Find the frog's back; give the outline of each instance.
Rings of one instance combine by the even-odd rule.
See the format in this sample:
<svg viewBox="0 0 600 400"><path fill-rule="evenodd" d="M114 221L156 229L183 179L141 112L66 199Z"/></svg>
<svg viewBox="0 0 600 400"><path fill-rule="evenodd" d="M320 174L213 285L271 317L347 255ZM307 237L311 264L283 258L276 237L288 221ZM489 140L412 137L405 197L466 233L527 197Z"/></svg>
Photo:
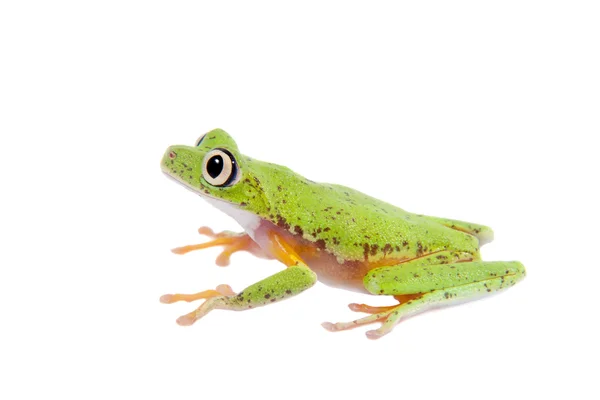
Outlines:
<svg viewBox="0 0 600 400"><path fill-rule="evenodd" d="M376 263L382 260L401 261L421 256L425 254L449 248L468 251L477 249L477 240L467 234L450 229L434 221L427 220L393 205L369 196L356 190L339 185L312 182L296 174L291 175L288 169L284 175L286 179L273 187L272 193L266 193L270 207L269 214L265 217L280 227L313 243L321 250L328 251L340 260ZM277 173L270 173L270 180L277 179Z"/></svg>

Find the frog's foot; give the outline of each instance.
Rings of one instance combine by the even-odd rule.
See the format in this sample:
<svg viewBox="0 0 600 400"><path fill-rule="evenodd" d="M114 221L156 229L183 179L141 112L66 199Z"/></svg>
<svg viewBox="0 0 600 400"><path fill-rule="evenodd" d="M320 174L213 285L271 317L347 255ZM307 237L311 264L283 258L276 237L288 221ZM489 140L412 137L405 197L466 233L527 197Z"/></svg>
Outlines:
<svg viewBox="0 0 600 400"><path fill-rule="evenodd" d="M240 251L246 251L258 257L265 258L269 258L252 238L245 233L237 233L229 231L224 231L216 234L211 228L206 227L202 227L197 230L202 235L208 236L214 240L199 244L185 246L172 249L172 252L178 254L185 254L192 251L218 246L223 246L224 248L217 258L215 263L219 266L228 266L230 262L230 258L233 253Z"/></svg>
<svg viewBox="0 0 600 400"><path fill-rule="evenodd" d="M376 307L363 304L352 303L348 305L351 311L360 312L371 314L376 314L391 310L392 309L397 307L399 305L386 306L382 306ZM415 299L421 296L421 294L407 294L405 295L395 295L394 298L400 303L405 303L413 299Z"/></svg>
<svg viewBox="0 0 600 400"><path fill-rule="evenodd" d="M175 302L182 301L190 302L202 299L208 299L213 297L222 296L230 296L235 295L232 289L229 285L222 284L217 286L216 290L207 290L200 292L192 294L166 294L160 297L160 302L166 304L170 304Z"/></svg>
<svg viewBox="0 0 600 400"><path fill-rule="evenodd" d="M400 303L396 305L375 307L364 304L359 304L353 303L348 305L352 311L372 314L369 316L348 322L334 323L326 322L321 325L331 332L351 329L361 326L379 322L383 323L379 329L367 331L366 334L369 339L377 339L392 331L395 325L399 322L401 318L407 316L412 308L410 305L416 302L423 296L420 292L415 294L397 295L393 296Z"/></svg>
<svg viewBox="0 0 600 400"><path fill-rule="evenodd" d="M167 294L160 297L160 302L167 304L169 304L180 301L184 301L189 302L202 299L206 300L203 304L194 311L178 318L176 322L180 325L185 326L190 325L216 307L219 303L223 303L223 299L234 297L236 294L229 285L222 284L217 286L215 290L207 290L192 294Z"/></svg>
<svg viewBox="0 0 600 400"><path fill-rule="evenodd" d="M332 332L352 329L357 327L374 323L381 322L380 328L365 332L368 339L377 339L391 332L400 319L412 314L410 308L411 300L409 302L397 305L384 307L372 307L360 304L350 305L351 310L363 312L372 313L372 315L359 319L348 322L340 322L336 323L326 322L322 324L324 328Z"/></svg>
<svg viewBox="0 0 600 400"><path fill-rule="evenodd" d="M325 322L321 325L326 329L332 332L346 330L378 322L385 322L395 311L400 305L396 306L382 307L368 307L370 306L361 307L357 307L357 309L353 309L353 311L361 311L365 310L366 312L375 311L379 309L383 311L374 313L372 315L359 319L348 322L339 322L337 323ZM367 332L367 337L371 339L376 339L384 334L378 334L373 330ZM356 305L359 306L365 306L363 305Z"/></svg>

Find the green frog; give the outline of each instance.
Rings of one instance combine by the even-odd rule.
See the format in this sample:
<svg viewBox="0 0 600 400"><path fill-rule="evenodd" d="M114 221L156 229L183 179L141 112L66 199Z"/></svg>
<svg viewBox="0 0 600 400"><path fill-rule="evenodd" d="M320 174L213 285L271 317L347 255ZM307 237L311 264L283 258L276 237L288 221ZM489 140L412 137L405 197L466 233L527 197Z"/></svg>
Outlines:
<svg viewBox="0 0 600 400"><path fill-rule="evenodd" d="M224 249L217 259L217 265L228 265L230 256L237 251L247 251L258 257L277 260L285 265L285 269L236 293L227 285L193 294L166 294L159 299L163 302L205 300L197 309L176 320L181 325L190 325L213 310L247 310L280 301L305 291L319 281L331 286L381 296L392 296L396 304L378 307L355 303L348 305L352 311L370 314L354 321L322 324L328 331L339 331L377 322L382 323L378 328L366 332L368 338L377 339L388 333L403 319L432 309L478 299L509 288L525 277L525 267L518 261L482 261L479 247L493 239L493 231L486 226L457 220L414 214L350 188L339 185L313 182L283 166L257 160L242 154L233 138L222 129L215 129L202 136L193 146L178 145L167 148L161 163L162 171L238 222L244 230L240 233L228 231L217 233L206 227L200 228L199 233L209 236L212 240L199 244L172 249L179 254L220 245Z"/></svg>

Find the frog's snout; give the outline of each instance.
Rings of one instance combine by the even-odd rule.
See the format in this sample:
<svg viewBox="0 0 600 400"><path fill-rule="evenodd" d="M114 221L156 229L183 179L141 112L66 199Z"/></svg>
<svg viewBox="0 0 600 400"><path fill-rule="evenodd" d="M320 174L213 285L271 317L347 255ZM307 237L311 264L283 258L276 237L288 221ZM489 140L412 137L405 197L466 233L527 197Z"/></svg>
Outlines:
<svg viewBox="0 0 600 400"><path fill-rule="evenodd" d="M162 158L161 163L161 168L164 172L165 171L169 169L168 166L173 164L174 161L177 157L177 153L173 147L169 147L165 152Z"/></svg>
<svg viewBox="0 0 600 400"><path fill-rule="evenodd" d="M171 146L167 148L163 156L163 161L173 160L177 158L177 154L176 150L174 146Z"/></svg>
<svg viewBox="0 0 600 400"><path fill-rule="evenodd" d="M168 175L189 187L198 187L202 172L202 160L203 154L194 148L183 145L174 145L167 148L163 154L162 159L160 164L162 172Z"/></svg>

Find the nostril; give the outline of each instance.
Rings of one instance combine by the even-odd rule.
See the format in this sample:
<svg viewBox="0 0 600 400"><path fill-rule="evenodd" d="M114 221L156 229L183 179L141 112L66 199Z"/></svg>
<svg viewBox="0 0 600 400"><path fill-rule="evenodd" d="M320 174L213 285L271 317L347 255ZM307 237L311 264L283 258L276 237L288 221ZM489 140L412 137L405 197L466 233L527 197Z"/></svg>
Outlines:
<svg viewBox="0 0 600 400"><path fill-rule="evenodd" d="M171 159L175 159L176 157L176 153L172 151L169 154L169 158Z"/></svg>

